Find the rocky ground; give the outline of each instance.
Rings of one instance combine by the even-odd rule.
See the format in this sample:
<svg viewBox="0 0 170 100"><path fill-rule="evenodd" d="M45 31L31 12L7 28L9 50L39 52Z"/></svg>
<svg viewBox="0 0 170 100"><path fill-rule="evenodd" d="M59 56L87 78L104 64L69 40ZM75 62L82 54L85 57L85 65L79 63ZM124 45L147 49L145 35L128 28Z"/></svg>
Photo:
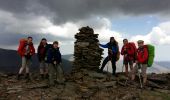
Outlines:
<svg viewBox="0 0 170 100"><path fill-rule="evenodd" d="M121 73L119 74L117 78L112 76L109 74L101 74L93 71L89 71L84 69L79 70L81 71L74 73L76 74L68 75L66 76L66 80L65 84L59 84L54 87L48 87L47 82L47 80L40 80L38 76L38 74L32 74L31 77L31 81L27 81L23 79L19 81L17 80L16 79L16 75L12 74L0 74L0 100L153 100L170 100L170 74L158 74L160 75L154 74L148 75L149 77L148 81L148 85L143 89L140 88L139 80L136 80L136 81L133 85L129 83L129 81L126 82L126 77Z"/></svg>

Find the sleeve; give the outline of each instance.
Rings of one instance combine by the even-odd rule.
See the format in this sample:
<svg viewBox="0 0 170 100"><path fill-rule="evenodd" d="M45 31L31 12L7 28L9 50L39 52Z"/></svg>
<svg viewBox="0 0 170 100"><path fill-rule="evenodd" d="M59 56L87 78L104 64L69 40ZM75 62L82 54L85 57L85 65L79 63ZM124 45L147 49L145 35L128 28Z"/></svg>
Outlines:
<svg viewBox="0 0 170 100"><path fill-rule="evenodd" d="M55 56L54 62L55 60L57 63L61 63L61 54L59 50Z"/></svg>
<svg viewBox="0 0 170 100"><path fill-rule="evenodd" d="M61 53L59 51L59 63L63 62L62 61Z"/></svg>
<svg viewBox="0 0 170 100"><path fill-rule="evenodd" d="M104 45L103 44L99 44L100 46L104 48L108 48L108 43Z"/></svg>
<svg viewBox="0 0 170 100"><path fill-rule="evenodd" d="M121 55L122 55L126 54L124 52L124 45L121 50Z"/></svg>
<svg viewBox="0 0 170 100"><path fill-rule="evenodd" d="M36 54L35 53L35 49L33 44L32 46L32 55Z"/></svg>
<svg viewBox="0 0 170 100"><path fill-rule="evenodd" d="M117 43L117 52L120 53L119 49L119 45Z"/></svg>
<svg viewBox="0 0 170 100"><path fill-rule="evenodd" d="M47 63L51 63L52 59L51 51L50 48L47 52Z"/></svg>
<svg viewBox="0 0 170 100"><path fill-rule="evenodd" d="M37 51L37 55L39 58L40 52L40 46L38 46Z"/></svg>

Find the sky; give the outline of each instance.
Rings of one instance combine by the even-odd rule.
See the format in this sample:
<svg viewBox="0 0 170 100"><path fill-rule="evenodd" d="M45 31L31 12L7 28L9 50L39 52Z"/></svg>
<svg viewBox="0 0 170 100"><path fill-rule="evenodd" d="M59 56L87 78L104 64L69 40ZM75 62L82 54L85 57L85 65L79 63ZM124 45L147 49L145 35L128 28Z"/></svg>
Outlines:
<svg viewBox="0 0 170 100"><path fill-rule="evenodd" d="M40 41L44 36L50 42L57 40L60 42L60 47L62 54L73 54L74 50L74 34L78 33L78 29L84 26L89 26L93 28L95 33L100 35L99 36L100 43L106 43L109 41L109 37L114 36L119 43L120 47L122 46L122 40L127 37L131 41L135 42L140 39L144 40L146 44L151 44L155 45L156 50L156 54L155 61L170 61L169 53L170 47L170 0L0 0L0 48L11 49L17 50L19 39L24 38L28 36L32 36L34 40L34 44L36 49Z"/></svg>

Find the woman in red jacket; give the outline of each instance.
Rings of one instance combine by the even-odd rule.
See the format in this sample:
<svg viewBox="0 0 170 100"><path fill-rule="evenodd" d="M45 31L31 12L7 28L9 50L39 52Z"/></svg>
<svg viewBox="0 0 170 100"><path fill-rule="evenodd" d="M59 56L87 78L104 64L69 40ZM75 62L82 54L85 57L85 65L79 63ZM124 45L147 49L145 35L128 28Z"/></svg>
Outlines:
<svg viewBox="0 0 170 100"><path fill-rule="evenodd" d="M143 80L143 84L145 85L147 80L147 73L146 75L147 67L148 55L148 51L146 47L144 45L144 41L143 40L139 40L138 43L138 47L139 47L137 51L137 57L136 66L135 66L133 71L132 80L136 79L135 78L135 75L139 68L140 70L141 68Z"/></svg>
<svg viewBox="0 0 170 100"><path fill-rule="evenodd" d="M32 37L28 37L27 39L22 39L20 40L20 44L18 50L18 52L22 59L22 65L19 71L18 77L16 78L20 79L20 75L21 76L24 69L26 69L26 79L29 79L29 68L31 64L31 59L32 55L36 54L35 53L35 49L33 45L32 40L33 40Z"/></svg>

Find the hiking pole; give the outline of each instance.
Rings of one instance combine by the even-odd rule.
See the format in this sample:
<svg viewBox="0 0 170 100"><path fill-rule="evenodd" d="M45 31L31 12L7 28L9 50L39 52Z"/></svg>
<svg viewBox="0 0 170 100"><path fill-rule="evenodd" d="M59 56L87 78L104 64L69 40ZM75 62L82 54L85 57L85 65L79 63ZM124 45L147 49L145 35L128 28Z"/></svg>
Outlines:
<svg viewBox="0 0 170 100"><path fill-rule="evenodd" d="M142 82L141 79L140 70L139 65L137 65L138 67L138 75L140 83L141 88L143 88Z"/></svg>

